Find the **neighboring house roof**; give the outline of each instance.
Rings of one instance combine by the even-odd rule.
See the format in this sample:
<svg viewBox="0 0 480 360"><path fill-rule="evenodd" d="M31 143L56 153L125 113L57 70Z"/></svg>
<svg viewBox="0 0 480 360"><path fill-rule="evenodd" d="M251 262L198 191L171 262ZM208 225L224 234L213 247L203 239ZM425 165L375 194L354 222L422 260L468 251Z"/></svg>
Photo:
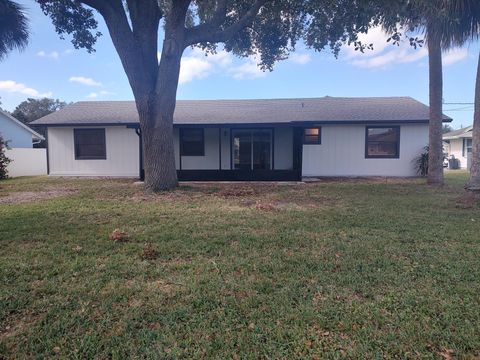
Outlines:
<svg viewBox="0 0 480 360"><path fill-rule="evenodd" d="M0 115L2 115L13 122L20 127L26 130L31 133L33 138L39 140L45 140L45 138L40 134L35 131L9 114L7 112L0 110Z"/></svg>
<svg viewBox="0 0 480 360"><path fill-rule="evenodd" d="M465 138L472 138L472 132L473 126L469 126L464 128L443 134L443 140L449 140Z"/></svg>
<svg viewBox="0 0 480 360"><path fill-rule="evenodd" d="M327 97L320 98L229 100L178 100L174 116L174 125L188 125L249 124L314 123L324 123L425 122L429 120L429 107L410 97L381 97L361 98ZM37 125L55 126L76 125L107 125L134 124L138 123L138 115L134 101L104 101L102 102L77 102L31 123ZM444 115L444 121L451 122L451 118Z"/></svg>

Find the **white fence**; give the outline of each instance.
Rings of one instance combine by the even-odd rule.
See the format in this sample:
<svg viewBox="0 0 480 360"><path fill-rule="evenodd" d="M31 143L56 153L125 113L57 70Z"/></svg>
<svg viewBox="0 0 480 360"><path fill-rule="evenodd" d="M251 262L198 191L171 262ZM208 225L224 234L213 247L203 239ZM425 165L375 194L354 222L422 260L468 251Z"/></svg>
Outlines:
<svg viewBox="0 0 480 360"><path fill-rule="evenodd" d="M47 160L46 149L34 148L13 148L5 151L6 157L13 161L11 161L7 168L9 177L44 175L47 175Z"/></svg>

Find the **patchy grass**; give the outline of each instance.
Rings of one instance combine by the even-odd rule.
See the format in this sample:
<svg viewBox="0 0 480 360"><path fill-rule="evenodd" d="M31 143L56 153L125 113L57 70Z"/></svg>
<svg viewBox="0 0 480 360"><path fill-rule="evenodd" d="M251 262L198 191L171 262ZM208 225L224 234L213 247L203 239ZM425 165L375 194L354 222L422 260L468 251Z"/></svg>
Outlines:
<svg viewBox="0 0 480 360"><path fill-rule="evenodd" d="M448 173L446 186L440 189L426 187L423 180L330 182L296 185L241 184L191 184L158 195L146 194L130 180L23 178L0 182L0 205L0 357L11 358L243 358L454 358L477 359L480 355L480 207L477 199L466 199L462 187L466 180L465 172ZM110 236L115 229L128 235L118 242Z"/></svg>

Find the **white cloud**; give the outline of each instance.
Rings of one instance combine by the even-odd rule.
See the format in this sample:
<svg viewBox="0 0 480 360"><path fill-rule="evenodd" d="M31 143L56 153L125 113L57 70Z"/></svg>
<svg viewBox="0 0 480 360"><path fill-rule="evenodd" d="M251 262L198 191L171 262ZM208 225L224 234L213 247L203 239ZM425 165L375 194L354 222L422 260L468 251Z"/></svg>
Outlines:
<svg viewBox="0 0 480 360"><path fill-rule="evenodd" d="M349 62L359 67L368 68L387 68L396 64L413 63L429 57L427 47L423 47L415 49L410 45L408 41L403 41L397 46L387 42L388 36L380 27L376 27L369 30L368 34L361 34L358 39L364 44L373 44L373 50L367 50L363 53L354 50L354 45L343 47L344 54L344 58ZM459 49L454 49L448 52L444 53L443 61L443 65L446 66L453 64L467 58L469 52L464 48Z"/></svg>
<svg viewBox="0 0 480 360"><path fill-rule="evenodd" d="M401 44L400 47L391 50L377 56L370 57L366 59L361 59L359 56L358 60L352 60L351 63L360 67L369 68L385 68L395 64L404 63L410 63L415 62L428 56L428 51L424 48L417 48L416 50L412 49L404 48L403 49Z"/></svg>
<svg viewBox="0 0 480 360"><path fill-rule="evenodd" d="M80 76L73 76L69 78L70 83L71 82L74 82L89 86L93 86L98 87L103 85L99 82L98 82L91 78Z"/></svg>
<svg viewBox="0 0 480 360"><path fill-rule="evenodd" d="M92 92L87 95L86 94L86 98L93 99L100 97L102 97L110 95L115 95L115 93L109 91L103 90L102 90L98 92Z"/></svg>
<svg viewBox="0 0 480 360"><path fill-rule="evenodd" d="M448 66L454 64L463 60L467 58L468 56L468 50L465 48L455 48L443 54L443 58L442 61L444 66Z"/></svg>
<svg viewBox="0 0 480 360"><path fill-rule="evenodd" d="M295 63L298 64L303 65L309 63L311 60L311 56L308 54L304 54L294 53L290 55L290 60Z"/></svg>
<svg viewBox="0 0 480 360"><path fill-rule="evenodd" d="M194 49L187 55L182 58L179 83L183 84L191 81L205 78L215 73L229 76L235 79L251 79L261 77L267 74L257 67L257 58L252 56L245 59L240 65L234 64L233 55L223 50L219 51L215 54L205 55L201 49Z"/></svg>
<svg viewBox="0 0 480 360"><path fill-rule="evenodd" d="M207 77L212 72L213 66L209 61L205 59L201 59L193 56L185 56L181 61L181 69L179 79L180 84L186 83L196 79L201 79Z"/></svg>
<svg viewBox="0 0 480 360"><path fill-rule="evenodd" d="M202 50L196 48L191 51L189 55L183 57L181 61L181 66L179 82L181 84L189 82L198 79L202 79L221 69L224 70L232 64L232 55L225 51L220 51L215 54L205 55Z"/></svg>
<svg viewBox="0 0 480 360"><path fill-rule="evenodd" d="M267 73L258 67L258 62L255 57L249 57L243 64L230 68L228 71L231 76L236 79L252 79L266 76Z"/></svg>
<svg viewBox="0 0 480 360"><path fill-rule="evenodd" d="M38 98L43 97L52 97L52 92L42 93L35 89L34 88L28 87L24 84L16 82L12 80L5 80L0 82L0 90L2 90L11 93L17 93L29 96Z"/></svg>
<svg viewBox="0 0 480 360"><path fill-rule="evenodd" d="M37 51L37 56L46 58L50 58L56 60L58 60L59 56L60 56L58 52L57 51L53 51L48 53L42 50L38 52Z"/></svg>
<svg viewBox="0 0 480 360"><path fill-rule="evenodd" d="M356 51L354 45L347 46L343 48L346 60L356 66L366 68L387 68L395 64L410 63L418 61L428 56L428 51L423 47L415 49L406 41L402 41L398 46L387 42L388 36L380 27L376 27L369 30L368 33L359 35L359 40L365 45L373 44L373 50L365 50L364 52Z"/></svg>

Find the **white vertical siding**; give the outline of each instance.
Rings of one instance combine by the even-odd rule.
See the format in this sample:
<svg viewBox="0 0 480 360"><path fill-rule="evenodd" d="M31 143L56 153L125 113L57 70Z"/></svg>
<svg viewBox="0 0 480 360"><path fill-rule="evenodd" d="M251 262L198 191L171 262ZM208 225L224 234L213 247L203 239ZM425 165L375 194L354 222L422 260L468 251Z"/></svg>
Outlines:
<svg viewBox="0 0 480 360"><path fill-rule="evenodd" d="M139 139L134 129L129 129L124 126L110 126L105 128L106 144L106 160L75 160L73 127L52 127L48 128L49 164L50 175L81 176L107 176L130 177L137 177L139 173Z"/></svg>
<svg viewBox="0 0 480 360"><path fill-rule="evenodd" d="M459 160L461 168L466 169L467 167L467 157L463 155L463 139L452 139L454 140L450 140L449 152L448 154L449 156L453 155L455 158Z"/></svg>
<svg viewBox="0 0 480 360"><path fill-rule="evenodd" d="M365 159L365 126L357 125L334 125L322 126L322 145L303 145L303 151L302 176L417 176L413 161L422 151L424 146L428 145L428 125L424 124L400 125L400 157L396 159Z"/></svg>
<svg viewBox="0 0 480 360"><path fill-rule="evenodd" d="M47 174L47 170L46 149L42 148L13 148L5 150L5 153L8 159L12 160L7 167L8 176L11 177L28 176L45 175Z"/></svg>

